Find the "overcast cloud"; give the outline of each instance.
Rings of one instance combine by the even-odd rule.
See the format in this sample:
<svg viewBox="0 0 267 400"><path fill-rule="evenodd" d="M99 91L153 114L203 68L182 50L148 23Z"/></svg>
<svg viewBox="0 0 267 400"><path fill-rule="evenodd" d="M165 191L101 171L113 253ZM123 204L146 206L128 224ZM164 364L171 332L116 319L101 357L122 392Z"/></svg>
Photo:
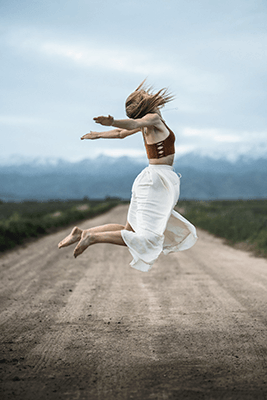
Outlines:
<svg viewBox="0 0 267 400"><path fill-rule="evenodd" d="M167 105L163 115L169 125L176 133L178 155L193 151L205 155L235 157L242 154L258 157L267 155L266 93L267 79L267 2L257 0L227 0L223 1L205 0L155 0L151 1L129 0L108 1L104 0L47 1L1 0L0 5L1 93L0 126L1 137L0 158L6 160L15 155L26 157L52 157L76 160L101 154L143 156L144 152L141 133L123 140L80 141L80 136L91 130L102 129L91 120L95 116L108 113L118 118L125 118L124 103L125 99L145 77L157 89L167 86L176 96L175 100Z"/></svg>

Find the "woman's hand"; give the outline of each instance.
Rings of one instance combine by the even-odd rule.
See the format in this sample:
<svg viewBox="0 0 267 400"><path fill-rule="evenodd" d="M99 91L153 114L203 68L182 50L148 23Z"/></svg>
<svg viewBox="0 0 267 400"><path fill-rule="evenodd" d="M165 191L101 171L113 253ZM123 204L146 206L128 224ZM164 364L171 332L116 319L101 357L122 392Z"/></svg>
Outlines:
<svg viewBox="0 0 267 400"><path fill-rule="evenodd" d="M81 139L81 140L88 139L94 140L95 139L99 138L98 132L92 131L89 132L91 133L88 133L82 136Z"/></svg>
<svg viewBox="0 0 267 400"><path fill-rule="evenodd" d="M111 126L114 121L114 118L112 116L108 115L108 117L102 116L96 117L92 119L95 121L95 122L105 126Z"/></svg>

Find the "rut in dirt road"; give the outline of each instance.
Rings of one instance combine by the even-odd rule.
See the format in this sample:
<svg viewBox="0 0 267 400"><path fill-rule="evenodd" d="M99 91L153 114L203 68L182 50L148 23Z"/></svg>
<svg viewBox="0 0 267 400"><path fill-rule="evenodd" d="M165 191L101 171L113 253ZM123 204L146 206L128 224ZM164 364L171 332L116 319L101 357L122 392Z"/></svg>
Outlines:
<svg viewBox="0 0 267 400"><path fill-rule="evenodd" d="M254 258L248 253L225 246L221 240L198 230L199 239L196 245L188 251L161 256L149 273L143 273L130 268L131 257L126 247L99 244L89 248L75 260L72 254L74 246L59 250L56 244L70 232L69 228L3 255L0 259L1 291L0 313L1 335L1 374L0 395L2 399L173 399L265 399L267 395L267 260ZM81 224L82 228L113 222L126 223L127 206L119 206L106 214Z"/></svg>

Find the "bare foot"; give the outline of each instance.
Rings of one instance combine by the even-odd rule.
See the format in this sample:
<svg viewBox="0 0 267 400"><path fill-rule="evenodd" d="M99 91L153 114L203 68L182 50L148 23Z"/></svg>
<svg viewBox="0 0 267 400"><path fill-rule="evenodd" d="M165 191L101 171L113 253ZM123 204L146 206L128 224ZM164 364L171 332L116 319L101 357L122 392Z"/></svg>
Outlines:
<svg viewBox="0 0 267 400"><path fill-rule="evenodd" d="M77 227L75 227L68 236L64 239L58 244L58 248L60 249L60 248L68 246L74 243L79 241L81 238L83 231Z"/></svg>
<svg viewBox="0 0 267 400"><path fill-rule="evenodd" d="M94 243L94 237L90 231L88 230L89 231L84 231L82 234L80 242L79 242L74 251L74 256L75 258L84 252L87 248L89 246Z"/></svg>

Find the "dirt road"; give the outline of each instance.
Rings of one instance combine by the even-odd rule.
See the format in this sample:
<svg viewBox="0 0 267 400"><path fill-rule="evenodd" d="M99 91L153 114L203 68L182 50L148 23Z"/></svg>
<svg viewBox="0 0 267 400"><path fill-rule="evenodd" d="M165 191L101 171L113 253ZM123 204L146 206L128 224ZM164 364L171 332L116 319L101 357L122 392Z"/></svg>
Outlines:
<svg viewBox="0 0 267 400"><path fill-rule="evenodd" d="M129 267L130 257L127 248L109 245L94 245L75 260L72 256L73 247L57 250L57 243L70 232L66 229L6 254L0 258L1 293L0 310L1 347L0 366L1 377L0 399L93 399L154 399L267 399L267 263L265 259L254 258L247 253L224 245L222 241L200 230L198 243L188 251L161 256L150 272L142 273ZM79 225L85 227L116 221L124 224L127 207L119 206L108 213Z"/></svg>

